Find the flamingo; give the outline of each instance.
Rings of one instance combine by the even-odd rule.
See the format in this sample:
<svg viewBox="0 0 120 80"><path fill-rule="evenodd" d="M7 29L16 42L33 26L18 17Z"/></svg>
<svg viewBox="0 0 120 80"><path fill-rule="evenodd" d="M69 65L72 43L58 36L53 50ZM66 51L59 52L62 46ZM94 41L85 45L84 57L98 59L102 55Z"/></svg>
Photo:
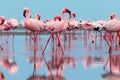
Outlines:
<svg viewBox="0 0 120 80"><path fill-rule="evenodd" d="M110 20L109 18L106 22L105 20L104 26L100 29L103 30L105 30L105 33L104 38L106 42L109 47L109 52L112 51L112 44L114 37L115 36L111 33L116 32L118 32L119 34L120 28L120 20L117 19L115 14L113 13L111 14L110 15ZM118 34L117 34L118 36L120 35Z"/></svg>
<svg viewBox="0 0 120 80"><path fill-rule="evenodd" d="M22 21L22 26L27 29L33 31L40 31L44 29L45 24L42 22L36 19L31 19L30 16L30 12L29 8L24 8L23 12L23 16L26 18Z"/></svg>
<svg viewBox="0 0 120 80"><path fill-rule="evenodd" d="M0 31L3 30L4 30L4 29L3 25L5 21L5 17L4 16L0 16Z"/></svg>
<svg viewBox="0 0 120 80"><path fill-rule="evenodd" d="M42 53L43 56L44 54L44 52L53 34L55 33L57 37L57 44L60 48L61 47L62 53L63 55L64 53L61 46L61 41L60 39L59 32L65 31L66 30L68 25L68 21L64 14L65 13L69 13L69 17L71 14L70 10L66 9L68 8L63 8L65 9L62 9L62 16L64 20L63 21L59 21L61 20L60 17L56 17L55 16L54 21L50 21L46 23L46 30L50 32L51 34L51 35L48 39L44 49ZM56 18L57 18L57 19L56 20Z"/></svg>
<svg viewBox="0 0 120 80"><path fill-rule="evenodd" d="M101 30L103 30L111 32L119 32L120 30L120 20L117 19L115 14L111 14L110 17L111 18L107 20L104 24L104 25Z"/></svg>
<svg viewBox="0 0 120 80"><path fill-rule="evenodd" d="M26 29L27 29L34 32L34 44L36 44L37 38L36 40L37 36L37 32L39 31L43 31L45 26L45 23L36 19L32 19L30 18L31 14L30 16L30 12L29 8L24 8L23 11L23 15L25 18L25 19L21 21L23 22L21 22L23 27Z"/></svg>
<svg viewBox="0 0 120 80"><path fill-rule="evenodd" d="M9 34L8 31L9 30L13 29L11 30L13 30L12 35L13 33L13 40L14 38L14 28L15 30L18 26L18 22L17 19L13 18L9 18L11 19L5 21L3 25L4 30L8 32L6 32L7 36ZM5 41L8 42L8 41L9 40Z"/></svg>
<svg viewBox="0 0 120 80"><path fill-rule="evenodd" d="M76 14L74 13L76 12L71 12L70 21L69 20L69 25L68 29L71 30L75 28L78 28L77 21L75 21Z"/></svg>

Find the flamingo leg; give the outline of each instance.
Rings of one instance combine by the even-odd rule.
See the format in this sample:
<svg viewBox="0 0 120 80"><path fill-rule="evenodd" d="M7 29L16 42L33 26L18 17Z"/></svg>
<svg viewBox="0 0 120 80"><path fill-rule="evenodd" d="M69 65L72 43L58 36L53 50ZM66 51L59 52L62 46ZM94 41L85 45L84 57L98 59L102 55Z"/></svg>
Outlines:
<svg viewBox="0 0 120 80"><path fill-rule="evenodd" d="M36 53L35 44L34 47L34 70L33 72L35 75L36 71Z"/></svg>
<svg viewBox="0 0 120 80"><path fill-rule="evenodd" d="M37 34L38 33L34 32L34 73L36 73L36 52L37 48L36 50L37 42Z"/></svg>
<svg viewBox="0 0 120 80"><path fill-rule="evenodd" d="M47 60L46 60L44 55L42 55L46 65L52 76L53 74L47 62Z"/></svg>
<svg viewBox="0 0 120 80"><path fill-rule="evenodd" d="M61 40L59 34L60 33L56 33L56 34L58 41L57 45L61 48L62 54L63 56L64 54L64 52L61 45Z"/></svg>
<svg viewBox="0 0 120 80"><path fill-rule="evenodd" d="M47 42L43 50L42 55L44 55L44 53L50 40L51 39L51 35L53 34L51 34L47 41Z"/></svg>
<svg viewBox="0 0 120 80"><path fill-rule="evenodd" d="M85 29L83 38L84 40L84 45L88 44L87 43L87 38L86 31Z"/></svg>
<svg viewBox="0 0 120 80"><path fill-rule="evenodd" d="M54 34L55 33L51 34L52 39L51 42L52 43L51 46L53 49L54 45Z"/></svg>
<svg viewBox="0 0 120 80"><path fill-rule="evenodd" d="M56 33L57 38L58 40L57 41L57 45L60 46L61 46L61 41L59 33Z"/></svg>
<svg viewBox="0 0 120 80"><path fill-rule="evenodd" d="M95 37L94 33L90 30L89 32L92 37L92 43L96 42L95 41Z"/></svg>
<svg viewBox="0 0 120 80"><path fill-rule="evenodd" d="M109 53L113 52L112 51L112 41L111 37L112 39L111 35L112 36L110 32L105 32L105 35L103 37L107 44L109 48ZM109 38L109 39L108 40L108 38Z"/></svg>
<svg viewBox="0 0 120 80"><path fill-rule="evenodd" d="M12 34L13 35L12 44L13 49L12 47L13 51L14 53L14 28Z"/></svg>
<svg viewBox="0 0 120 80"><path fill-rule="evenodd" d="M2 39L2 31L0 31L0 39Z"/></svg>
<svg viewBox="0 0 120 80"><path fill-rule="evenodd" d="M7 30L6 35L7 38L6 43L8 43L9 32Z"/></svg>
<svg viewBox="0 0 120 80"><path fill-rule="evenodd" d="M26 28L26 41L28 38L28 30Z"/></svg>

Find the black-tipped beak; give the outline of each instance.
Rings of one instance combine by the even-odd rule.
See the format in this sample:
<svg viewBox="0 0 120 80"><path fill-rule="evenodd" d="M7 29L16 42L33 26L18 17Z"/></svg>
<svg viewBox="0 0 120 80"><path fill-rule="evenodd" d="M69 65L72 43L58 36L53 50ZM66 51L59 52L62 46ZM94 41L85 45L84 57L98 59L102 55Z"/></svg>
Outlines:
<svg viewBox="0 0 120 80"><path fill-rule="evenodd" d="M67 13L68 12L70 17L68 18L71 18L71 11L67 9Z"/></svg>
<svg viewBox="0 0 120 80"><path fill-rule="evenodd" d="M0 25L4 24L5 20L1 20L3 21L0 23Z"/></svg>
<svg viewBox="0 0 120 80"><path fill-rule="evenodd" d="M26 17L26 10L23 12L23 16Z"/></svg>
<svg viewBox="0 0 120 80"><path fill-rule="evenodd" d="M19 26L14 26L13 29L15 29Z"/></svg>

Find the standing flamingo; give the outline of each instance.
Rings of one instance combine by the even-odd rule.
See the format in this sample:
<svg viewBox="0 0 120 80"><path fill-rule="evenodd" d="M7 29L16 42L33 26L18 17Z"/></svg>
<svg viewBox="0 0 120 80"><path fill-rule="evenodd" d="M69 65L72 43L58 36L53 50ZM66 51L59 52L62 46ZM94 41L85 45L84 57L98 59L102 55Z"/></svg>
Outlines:
<svg viewBox="0 0 120 80"><path fill-rule="evenodd" d="M110 19L107 20L101 30L105 30L105 33L104 38L106 42L109 47L109 52L112 51L112 43L114 38L114 34L113 36L112 32L118 32L119 34L120 28L120 20L117 19L115 14L112 13L110 16ZM119 36L119 35L118 34L118 36Z"/></svg>
<svg viewBox="0 0 120 80"><path fill-rule="evenodd" d="M34 32L34 44L36 44L37 38L36 40L37 36L37 32L39 31L43 31L45 26L44 22L40 21L36 19L31 19L30 16L30 12L29 8L24 8L23 11L23 15L25 18L22 22L22 26L26 29L30 30Z"/></svg>
<svg viewBox="0 0 120 80"><path fill-rule="evenodd" d="M13 42L14 40L14 29L18 27L18 23L17 19L13 18L9 18L11 19L5 21L3 25L5 31L7 31L6 33L7 35L7 41L5 42L8 42L8 34L9 34L8 30L12 30L11 29L13 30L12 35L13 33Z"/></svg>
<svg viewBox="0 0 120 80"><path fill-rule="evenodd" d="M50 32L51 32L51 36L49 37L44 49L42 53L42 55L43 55L46 48L54 32L56 34L57 38L57 44L60 48L61 46L61 50L62 48L61 45L61 41L60 37L59 32L65 31L66 30L66 26L68 26L68 21L64 14L65 13L69 13L70 16L71 14L70 10L69 10L66 8L65 7L62 11L62 16L64 20L63 21L59 21L61 20L60 17L57 21L57 19L54 19L54 21L47 22L46 25L46 30ZM62 50L62 55L63 53L64 55L64 51Z"/></svg>
<svg viewBox="0 0 120 80"><path fill-rule="evenodd" d="M76 14L74 13L76 12L71 12L70 21L69 20L69 25L68 29L72 30L76 28L78 28L77 21L75 21Z"/></svg>

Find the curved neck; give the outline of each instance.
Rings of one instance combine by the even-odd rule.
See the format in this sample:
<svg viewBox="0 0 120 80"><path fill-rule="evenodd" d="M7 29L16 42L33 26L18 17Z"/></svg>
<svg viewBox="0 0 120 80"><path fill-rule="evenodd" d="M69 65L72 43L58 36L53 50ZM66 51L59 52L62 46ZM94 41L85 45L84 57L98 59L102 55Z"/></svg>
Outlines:
<svg viewBox="0 0 120 80"><path fill-rule="evenodd" d="M74 17L75 16L71 15L70 21L74 21Z"/></svg>
<svg viewBox="0 0 120 80"><path fill-rule="evenodd" d="M64 12L62 12L62 17L64 20L64 22L68 22L68 21L65 15L64 16Z"/></svg>

